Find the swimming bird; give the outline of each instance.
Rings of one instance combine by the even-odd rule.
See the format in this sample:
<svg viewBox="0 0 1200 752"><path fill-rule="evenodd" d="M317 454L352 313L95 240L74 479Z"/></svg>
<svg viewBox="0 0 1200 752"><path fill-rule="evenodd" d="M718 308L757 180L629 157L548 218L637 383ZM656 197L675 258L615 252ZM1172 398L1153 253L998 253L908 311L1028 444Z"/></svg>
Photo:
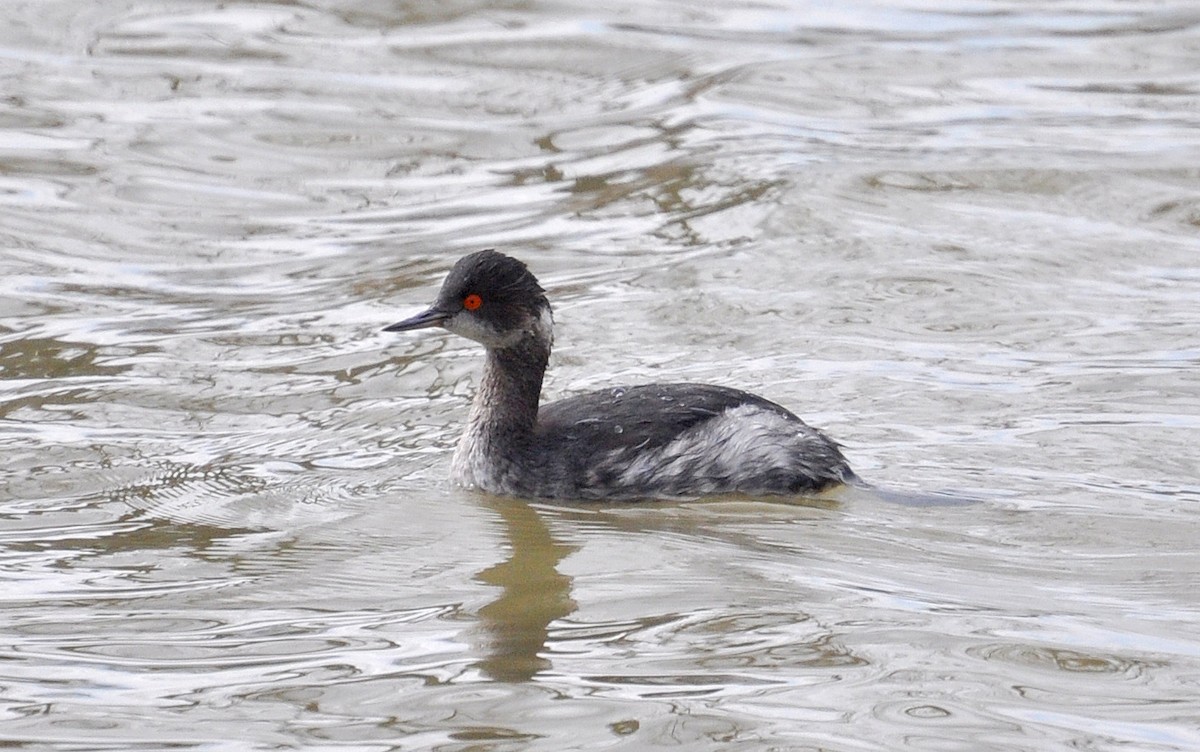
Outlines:
<svg viewBox="0 0 1200 752"><path fill-rule="evenodd" d="M523 262L490 249L463 256L450 271L430 308L384 329L391 333L438 326L481 344L486 350L484 368L465 428L451 462L451 478L458 484L499 495L570 500L605 499L685 498L724 494L767 495L805 495L857 480L836 443L780 405L759 396L733 388L708 384L664 383L613 387L540 405L541 390L553 343L553 317L545 291Z"/></svg>

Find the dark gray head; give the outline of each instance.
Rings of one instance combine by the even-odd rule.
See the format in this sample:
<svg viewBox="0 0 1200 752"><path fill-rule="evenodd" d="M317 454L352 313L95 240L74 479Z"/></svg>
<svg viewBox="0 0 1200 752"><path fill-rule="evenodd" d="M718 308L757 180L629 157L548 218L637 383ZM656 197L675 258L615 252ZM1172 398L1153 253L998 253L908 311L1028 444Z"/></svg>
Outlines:
<svg viewBox="0 0 1200 752"><path fill-rule="evenodd" d="M523 262L492 250L484 250L463 257L455 265L444 282L434 303L424 312L388 327L383 330L391 332L438 326L478 342L492 349L502 349L514 346L530 335L543 340L547 348L550 344L552 320L549 303L542 288Z"/></svg>

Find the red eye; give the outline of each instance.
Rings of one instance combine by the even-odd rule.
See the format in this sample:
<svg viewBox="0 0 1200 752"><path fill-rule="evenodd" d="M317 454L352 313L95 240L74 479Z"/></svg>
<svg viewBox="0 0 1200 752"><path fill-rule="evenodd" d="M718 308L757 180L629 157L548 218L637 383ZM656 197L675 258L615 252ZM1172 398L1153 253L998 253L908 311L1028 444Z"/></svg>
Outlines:
<svg viewBox="0 0 1200 752"><path fill-rule="evenodd" d="M469 311L474 311L481 307L483 300L478 294L468 294L463 300L462 306Z"/></svg>

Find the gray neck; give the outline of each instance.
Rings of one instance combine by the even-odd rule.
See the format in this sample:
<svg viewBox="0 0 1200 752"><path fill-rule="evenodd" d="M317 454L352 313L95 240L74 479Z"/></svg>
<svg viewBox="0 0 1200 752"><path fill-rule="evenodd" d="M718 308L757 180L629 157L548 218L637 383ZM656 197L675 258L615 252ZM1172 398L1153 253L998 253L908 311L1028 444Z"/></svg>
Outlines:
<svg viewBox="0 0 1200 752"><path fill-rule="evenodd" d="M534 337L527 337L515 345L504 349L488 350L482 377L470 414L468 432L504 447L531 435L536 423L542 383L550 352L549 344Z"/></svg>
<svg viewBox="0 0 1200 752"><path fill-rule="evenodd" d="M508 346L488 348L483 374L470 413L468 423L456 449L451 468L451 475L456 482L496 493L515 493L518 487L513 484L514 473L530 460L529 448L537 420L541 388L553 338L551 316L548 308Z"/></svg>

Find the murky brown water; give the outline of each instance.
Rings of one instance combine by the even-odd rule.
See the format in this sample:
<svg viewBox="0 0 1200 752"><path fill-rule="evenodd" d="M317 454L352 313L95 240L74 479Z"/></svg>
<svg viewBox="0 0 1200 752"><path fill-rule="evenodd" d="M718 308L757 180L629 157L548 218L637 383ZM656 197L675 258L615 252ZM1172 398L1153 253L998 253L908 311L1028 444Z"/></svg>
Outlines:
<svg viewBox="0 0 1200 752"><path fill-rule="evenodd" d="M847 750L1200 750L1200 71L1200 12L1192 2L1015 2L685 3L61 2L7 0L0 32L0 573L0 745L36 749ZM867 480L901 491L961 490L985 498L969 506L907 506L856 493L819 501L570 506L487 498L441 482L481 357L472 344L434 333L385 336L378 329L427 302L445 270L462 252L495 245L526 258L553 293L559 325L550 396L621 381L702 379L761 391L831 431Z"/></svg>

